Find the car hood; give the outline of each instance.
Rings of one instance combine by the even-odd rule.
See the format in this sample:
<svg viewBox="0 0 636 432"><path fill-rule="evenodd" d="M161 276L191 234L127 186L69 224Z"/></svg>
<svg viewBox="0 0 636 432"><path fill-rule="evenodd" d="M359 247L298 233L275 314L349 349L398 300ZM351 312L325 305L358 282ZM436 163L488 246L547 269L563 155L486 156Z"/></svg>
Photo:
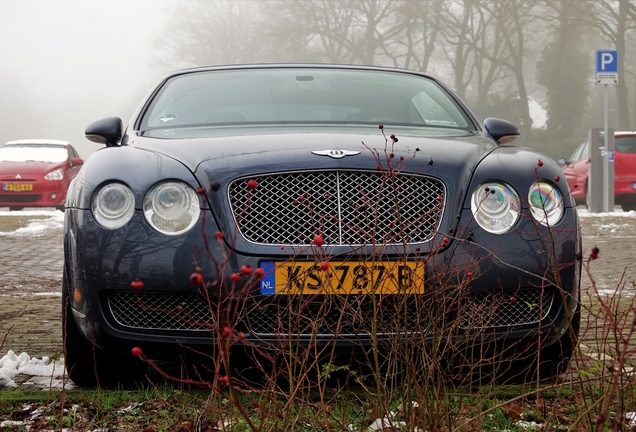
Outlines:
<svg viewBox="0 0 636 432"><path fill-rule="evenodd" d="M289 128L283 132L276 128L249 129L249 131L225 130L213 135L199 137L195 134L182 138L175 136L170 139L156 139L160 136L137 136L129 140L129 144L172 157L185 165L194 173L208 172L212 177L220 176L225 172L262 173L303 169L336 168L377 168L376 154L386 167L385 149L391 154L392 144L390 137L387 145L381 132L376 128L351 131L347 128L317 129L305 129ZM472 171L481 159L498 146L493 141L473 132L434 130L427 133L409 130L391 130L399 137L393 148L394 166L402 155L408 163L404 165L404 172L421 173L423 169L430 175L449 173L454 176L463 171ZM360 151L358 155L337 159L316 155L311 151L340 150Z"/></svg>
<svg viewBox="0 0 636 432"><path fill-rule="evenodd" d="M15 179L15 176L19 174L23 179L27 176L40 175L45 175L54 170L65 166L66 162L0 162L0 178L5 179Z"/></svg>

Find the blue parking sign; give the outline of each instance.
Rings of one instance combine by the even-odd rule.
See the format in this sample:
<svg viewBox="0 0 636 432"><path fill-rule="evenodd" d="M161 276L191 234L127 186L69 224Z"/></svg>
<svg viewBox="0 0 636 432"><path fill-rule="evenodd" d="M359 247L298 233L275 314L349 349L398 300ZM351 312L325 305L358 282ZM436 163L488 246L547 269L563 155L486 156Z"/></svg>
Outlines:
<svg viewBox="0 0 636 432"><path fill-rule="evenodd" d="M596 84L618 84L618 50L597 50L596 55Z"/></svg>

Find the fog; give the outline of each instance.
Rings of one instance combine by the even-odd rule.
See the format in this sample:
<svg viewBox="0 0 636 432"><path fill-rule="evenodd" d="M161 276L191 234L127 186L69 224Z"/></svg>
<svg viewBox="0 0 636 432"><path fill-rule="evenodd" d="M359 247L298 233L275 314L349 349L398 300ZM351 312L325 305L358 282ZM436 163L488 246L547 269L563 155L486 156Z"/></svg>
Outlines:
<svg viewBox="0 0 636 432"><path fill-rule="evenodd" d="M439 78L456 90L482 120L490 115L518 123L523 134L519 144L535 147L556 158L567 156L586 135L589 128L602 126L602 88L594 84L594 54L596 49L619 49L620 84L610 87L610 126L623 130L636 127L635 111L636 73L636 0L350 0L256 1L0 1L0 143L20 138L53 138L71 141L84 158L100 146L84 139L83 130L91 121L110 116L120 116L126 125L141 98L162 75L177 68L205 65L262 62L311 62L372 64L420 70Z"/></svg>
<svg viewBox="0 0 636 432"><path fill-rule="evenodd" d="M171 3L152 1L0 1L0 114L0 144L14 139L49 138L71 141L82 157L87 157L100 146L85 139L84 130L89 123L104 117L119 116L127 123L135 107L154 82L168 70L154 65L151 56L153 39L165 24L165 10Z"/></svg>

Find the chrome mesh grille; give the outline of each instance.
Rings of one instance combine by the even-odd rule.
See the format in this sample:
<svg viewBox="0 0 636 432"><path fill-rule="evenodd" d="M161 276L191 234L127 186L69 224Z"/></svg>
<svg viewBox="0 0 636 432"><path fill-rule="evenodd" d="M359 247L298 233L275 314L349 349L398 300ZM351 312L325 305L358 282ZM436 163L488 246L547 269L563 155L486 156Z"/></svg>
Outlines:
<svg viewBox="0 0 636 432"><path fill-rule="evenodd" d="M248 201L247 178L234 180L229 187L229 199L238 228L243 237L250 242L262 244L309 244L316 234L322 235L326 244L339 245L411 243L421 243L430 240L439 226L445 195L444 185L441 181L420 175L402 174L391 176L385 173L361 171L315 171L274 174L249 177L258 183L258 187L250 192Z"/></svg>
<svg viewBox="0 0 636 432"><path fill-rule="evenodd" d="M308 336L328 335L349 336L364 336L374 333L378 334L413 333L426 333L428 319L424 319L425 313L418 313L418 305L413 302L406 308L397 301L392 302L386 298L382 300L382 306L373 310L372 306L368 301L346 300L342 298L318 303L307 303L296 301L281 303L275 303L257 304L251 307L246 315L246 324L249 332L257 336L295 335Z"/></svg>
<svg viewBox="0 0 636 432"><path fill-rule="evenodd" d="M152 330L210 331L206 325L212 324L211 312L208 306L201 297L189 294L163 293L152 293L116 292L107 294L107 302L113 317L119 325L130 328Z"/></svg>
<svg viewBox="0 0 636 432"><path fill-rule="evenodd" d="M481 292L470 295L463 306L461 314L464 318L460 325L463 329L473 328L478 329L488 327L511 327L538 323L548 316L554 301L554 289L545 290L542 298L542 290L538 288L509 291Z"/></svg>

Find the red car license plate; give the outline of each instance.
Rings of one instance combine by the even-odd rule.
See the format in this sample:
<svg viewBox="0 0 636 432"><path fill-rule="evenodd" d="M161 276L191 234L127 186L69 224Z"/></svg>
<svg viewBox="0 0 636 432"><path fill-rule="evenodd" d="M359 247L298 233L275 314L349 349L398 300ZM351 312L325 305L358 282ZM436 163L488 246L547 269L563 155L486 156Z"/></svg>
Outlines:
<svg viewBox="0 0 636 432"><path fill-rule="evenodd" d="M3 184L3 190L6 191L32 191L33 187L32 184L10 184L12 183L6 184L7 183Z"/></svg>

